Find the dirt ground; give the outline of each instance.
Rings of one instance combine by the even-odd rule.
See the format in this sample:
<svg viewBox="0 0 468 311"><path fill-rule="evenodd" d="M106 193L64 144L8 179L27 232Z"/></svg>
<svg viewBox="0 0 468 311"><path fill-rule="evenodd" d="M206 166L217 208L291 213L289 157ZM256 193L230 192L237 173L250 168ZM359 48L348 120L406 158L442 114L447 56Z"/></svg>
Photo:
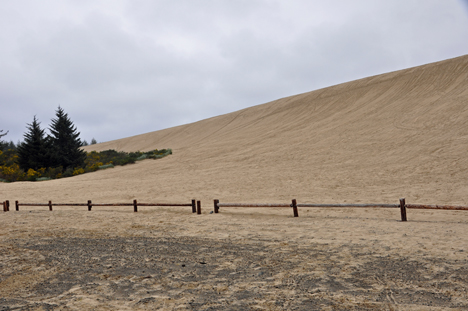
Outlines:
<svg viewBox="0 0 468 311"><path fill-rule="evenodd" d="M222 208L219 214L210 213L211 208L203 206L202 215L191 214L191 207L143 207L135 214L132 207L94 208L90 213L84 208L55 207L52 212L43 207L21 207L20 211L3 212L0 216L0 310L284 310L468 310L468 236L468 212L408 210L408 222L400 222L398 209L299 209L300 217L294 218L290 209L274 209Z"/></svg>

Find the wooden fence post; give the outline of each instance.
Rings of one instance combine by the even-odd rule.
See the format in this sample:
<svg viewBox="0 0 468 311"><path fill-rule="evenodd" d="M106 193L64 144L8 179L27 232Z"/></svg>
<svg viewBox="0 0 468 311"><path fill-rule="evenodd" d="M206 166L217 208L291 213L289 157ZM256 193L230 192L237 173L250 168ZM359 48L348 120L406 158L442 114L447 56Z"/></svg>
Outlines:
<svg viewBox="0 0 468 311"><path fill-rule="evenodd" d="M401 220L402 221L407 221L406 206L405 202L405 198L401 198L400 201Z"/></svg>
<svg viewBox="0 0 468 311"><path fill-rule="evenodd" d="M197 201L197 214L201 214L201 201Z"/></svg>
<svg viewBox="0 0 468 311"><path fill-rule="evenodd" d="M219 205L218 207L219 200L215 199L214 202L214 213L219 213Z"/></svg>
<svg viewBox="0 0 468 311"><path fill-rule="evenodd" d="M4 200L3 205L3 211L6 212L6 203Z"/></svg>
<svg viewBox="0 0 468 311"><path fill-rule="evenodd" d="M19 211L19 202L17 201L15 201L15 207L16 211Z"/></svg>
<svg viewBox="0 0 468 311"><path fill-rule="evenodd" d="M192 213L196 213L197 211L196 206L196 202L193 198L191 205L192 203Z"/></svg>
<svg viewBox="0 0 468 311"><path fill-rule="evenodd" d="M294 217L299 217L298 212L296 199L294 199L293 198L292 203L291 207L293 208Z"/></svg>
<svg viewBox="0 0 468 311"><path fill-rule="evenodd" d="M49 201L49 211L52 211L53 210L52 205L52 201Z"/></svg>
<svg viewBox="0 0 468 311"><path fill-rule="evenodd" d="M5 201L6 205L6 211L9 211L10 204L9 200L7 200Z"/></svg>
<svg viewBox="0 0 468 311"><path fill-rule="evenodd" d="M87 203L88 209L88 211L91 211L92 207L92 201L90 200L89 199Z"/></svg>
<svg viewBox="0 0 468 311"><path fill-rule="evenodd" d="M133 200L134 212L137 212L138 211L137 206L137 200L135 200L137 199Z"/></svg>

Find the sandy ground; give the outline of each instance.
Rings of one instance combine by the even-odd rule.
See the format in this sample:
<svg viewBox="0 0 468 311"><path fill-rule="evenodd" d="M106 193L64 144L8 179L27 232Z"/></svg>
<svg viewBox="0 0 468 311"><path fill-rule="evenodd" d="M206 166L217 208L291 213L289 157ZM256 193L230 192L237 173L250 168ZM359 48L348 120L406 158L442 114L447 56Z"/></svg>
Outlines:
<svg viewBox="0 0 468 311"><path fill-rule="evenodd" d="M468 310L468 236L468 213L460 211L431 211L409 210L407 223L399 221L399 209L299 209L300 218L293 218L291 209L251 209L223 208L219 214L210 214L211 207L202 207L202 215L191 214L191 208L143 207L136 214L131 207L96 208L89 212L84 208L57 207L51 212L44 208L23 208L0 215L0 310L284 310Z"/></svg>
<svg viewBox="0 0 468 311"><path fill-rule="evenodd" d="M132 208L93 208L92 213L83 208L55 208L52 213L45 208L22 209L0 214L0 310L166 309L227 310L261 309L272 310L411 310L468 309L467 231L468 211L408 211L408 223L399 222L399 210L325 209L300 209L300 218L293 218L291 210L223 209L220 214L208 214L214 198L226 203L290 203L292 198L301 203L398 203L403 196L409 204L468 205L468 126L468 55L454 59L359 80L283 99L190 124L86 147L87 151L112 149L130 151L172 148L173 154L160 160L144 160L134 164L63 179L41 182L0 183L0 202L45 203L51 200L55 203L130 203L134 199L147 203L189 203L192 198L202 201L204 215L192 215L189 208L147 208L133 214Z"/></svg>

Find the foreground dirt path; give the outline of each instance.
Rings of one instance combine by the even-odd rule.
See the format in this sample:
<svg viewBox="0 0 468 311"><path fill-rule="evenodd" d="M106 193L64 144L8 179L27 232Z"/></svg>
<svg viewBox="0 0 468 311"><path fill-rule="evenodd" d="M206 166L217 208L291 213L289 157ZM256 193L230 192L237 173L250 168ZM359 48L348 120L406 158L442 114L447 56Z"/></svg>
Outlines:
<svg viewBox="0 0 468 311"><path fill-rule="evenodd" d="M220 214L210 214L205 209L202 215L190 214L190 208L145 208L134 214L130 208L84 210L58 208L51 213L39 207L0 214L0 310L219 310L444 310L451 309L466 310L468 306L468 236L468 213L448 211L408 211L408 223L399 222L398 210L354 209L300 209L300 218L293 218L290 209L223 209Z"/></svg>

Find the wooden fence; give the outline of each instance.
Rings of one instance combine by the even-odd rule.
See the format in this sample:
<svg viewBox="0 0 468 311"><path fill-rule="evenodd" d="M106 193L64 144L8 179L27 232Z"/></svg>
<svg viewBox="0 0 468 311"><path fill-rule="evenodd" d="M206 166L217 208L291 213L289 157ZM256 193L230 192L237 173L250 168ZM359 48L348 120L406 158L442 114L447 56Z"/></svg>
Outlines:
<svg viewBox="0 0 468 311"><path fill-rule="evenodd" d="M296 199L293 199L291 204L261 204L239 203L221 203L216 198L214 201L214 213L219 213L220 207L265 207L263 208L275 207L292 208L294 217L299 217L298 208L302 207L315 208L333 207L344 208L400 208L401 221L407 221L407 209L428 209L451 210L468 210L468 207L464 206L433 205L413 204L406 204L405 198L399 199L399 204L382 204L378 203L376 204L372 203L364 204L310 204L306 203L302 204L297 203Z"/></svg>
<svg viewBox="0 0 468 311"><path fill-rule="evenodd" d="M383 204L379 203L357 204L321 204L297 203L296 199L293 199L291 204L282 203L278 204L264 204L242 203L221 203L216 198L214 201L214 213L219 213L220 208L231 207L247 207L280 208L292 208L294 217L299 217L298 208L323 208L327 207L344 208L400 208L401 221L407 221L407 209L427 209L450 210L468 210L468 206L433 205L413 204L406 204L405 198L399 199L399 204ZM86 203L53 203L50 201L47 203L20 203L19 201L15 201L15 208L18 212L20 206L48 206L50 211L52 211L54 206L86 206L90 212L93 206L133 206L134 212L138 212L138 206L168 206L172 207L179 206L192 206L192 213L201 214L201 201L192 200L191 203L138 203L136 199L131 203L94 203L90 200ZM8 200L3 202L3 208L4 212L9 211L10 203Z"/></svg>
<svg viewBox="0 0 468 311"><path fill-rule="evenodd" d="M19 201L15 201L15 208L18 212L20 206L48 206L50 211L52 211L54 206L86 206L90 212L94 206L133 206L134 212L138 212L138 206L168 206L172 207L181 206L188 206L192 207L192 213L201 214L201 201L192 200L191 203L138 203L136 199L131 203L94 203L90 200L88 200L87 203L53 203L50 201L47 203L20 203ZM4 212L8 212L10 207L10 203L8 200L3 202L3 208Z"/></svg>

